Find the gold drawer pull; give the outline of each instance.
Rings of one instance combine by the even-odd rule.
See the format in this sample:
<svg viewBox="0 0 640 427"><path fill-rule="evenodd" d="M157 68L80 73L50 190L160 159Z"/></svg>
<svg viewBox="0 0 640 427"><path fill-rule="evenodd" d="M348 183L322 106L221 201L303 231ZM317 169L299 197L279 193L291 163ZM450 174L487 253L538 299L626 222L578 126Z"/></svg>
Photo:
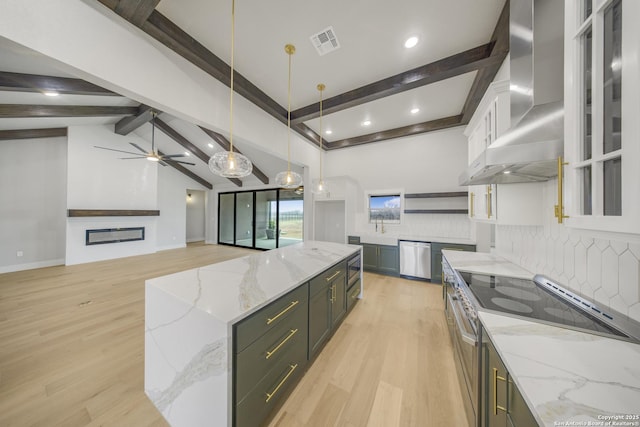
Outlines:
<svg viewBox="0 0 640 427"><path fill-rule="evenodd" d="M294 364L296 365L290 365L290 370L271 393L266 393L267 399L266 397L265 403L268 403L271 399L278 391L281 387L284 384L294 371L297 368L298 364Z"/></svg>
<svg viewBox="0 0 640 427"><path fill-rule="evenodd" d="M331 276L327 278L326 279L327 282L329 282L339 275L341 272L341 270L339 270Z"/></svg>
<svg viewBox="0 0 640 427"><path fill-rule="evenodd" d="M291 338L298 332L298 329L292 329L287 337L284 338L272 351L268 351L266 354L265 358L268 359L274 354Z"/></svg>
<svg viewBox="0 0 640 427"><path fill-rule="evenodd" d="M493 382L494 394L493 392L494 408L494 415L497 415L497 411L500 410L506 412L506 408L502 407L497 404L497 382L498 380L505 381L507 380L503 377L498 375L498 370L495 368L493 368Z"/></svg>
<svg viewBox="0 0 640 427"><path fill-rule="evenodd" d="M272 318L268 318L266 322L267 326L273 322L283 315L299 303L299 300L295 300L297 301L292 301L290 305L288 306L274 317Z"/></svg>

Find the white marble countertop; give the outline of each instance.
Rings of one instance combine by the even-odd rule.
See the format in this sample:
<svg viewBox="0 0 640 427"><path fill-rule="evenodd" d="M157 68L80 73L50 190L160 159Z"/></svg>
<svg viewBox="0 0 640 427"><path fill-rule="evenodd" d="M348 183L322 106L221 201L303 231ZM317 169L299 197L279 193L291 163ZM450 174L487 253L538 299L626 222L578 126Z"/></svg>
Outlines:
<svg viewBox="0 0 640 427"><path fill-rule="evenodd" d="M299 244L277 249L148 280L145 289L145 392L170 425L175 427L214 426L231 426L233 401L231 397L233 357L232 329L234 324L345 258L362 250L361 246L324 242L306 241Z"/></svg>
<svg viewBox="0 0 640 427"><path fill-rule="evenodd" d="M318 274L334 263L361 250L361 246L315 241L307 241L271 251L262 252L239 258L148 280L145 285L154 287L205 312L223 322L233 324Z"/></svg>
<svg viewBox="0 0 640 427"><path fill-rule="evenodd" d="M479 316L508 370L540 425L549 426L623 425L640 426L640 345L623 341L512 317L480 311Z"/></svg>
<svg viewBox="0 0 640 427"><path fill-rule="evenodd" d="M532 279L534 275L533 273L496 255L488 253L447 250L446 250L442 250L443 255L449 263L451 267L459 271L482 274L506 276L511 277L528 279Z"/></svg>
<svg viewBox="0 0 640 427"><path fill-rule="evenodd" d="M622 425L640 426L640 411L640 345L628 342L491 312L479 311L478 315L506 367L540 425L557 427L562 426L612 425L616 422L630 422ZM527 278L533 278L532 273L496 255L485 253L454 251L444 250L443 254L453 269L475 273Z"/></svg>
<svg viewBox="0 0 640 427"><path fill-rule="evenodd" d="M397 245L399 240L408 240L426 242L474 245L477 243L470 239L450 237L442 237L413 235L403 234L397 235L384 233L386 234L378 233L374 234L360 233L349 234L351 235L360 237L361 243L388 245L394 246Z"/></svg>

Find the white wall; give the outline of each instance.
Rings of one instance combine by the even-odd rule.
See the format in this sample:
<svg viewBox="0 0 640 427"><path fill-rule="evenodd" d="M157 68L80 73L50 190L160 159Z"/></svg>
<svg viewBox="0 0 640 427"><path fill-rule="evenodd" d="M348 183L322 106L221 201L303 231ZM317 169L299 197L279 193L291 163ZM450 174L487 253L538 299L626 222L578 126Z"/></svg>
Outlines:
<svg viewBox="0 0 640 427"><path fill-rule="evenodd" d="M366 214L365 195L368 191L383 191L389 189L400 189L407 193L416 193L458 191L466 191L466 187L458 187L458 177L467 165L467 140L463 133L464 127L456 128L344 149L329 151L325 158L325 173L326 177L339 176L349 176L358 182L358 194L355 201L356 207L354 230L347 230L348 233L375 233L375 225L368 223ZM474 227L465 215L423 214L406 214L401 225L385 225L387 235L408 235L438 237L471 238ZM450 203L456 208L460 200L450 199L445 202Z"/></svg>
<svg viewBox="0 0 640 427"><path fill-rule="evenodd" d="M0 273L63 264L65 255L66 194L67 146L66 138L49 138L8 141L0 141ZM23 256L17 257L17 251L22 251Z"/></svg>
<svg viewBox="0 0 640 427"><path fill-rule="evenodd" d="M185 247L187 240L187 207L186 194L189 189L205 189L202 186L171 167L161 167L158 168L158 209L161 211L157 221L157 249L162 250ZM204 199L203 201L202 214L203 216L202 233L204 233Z"/></svg>
<svg viewBox="0 0 640 427"><path fill-rule="evenodd" d="M572 290L597 301L600 305L612 308L640 322L640 236L627 234L599 232L570 228L558 223L553 214L553 207L556 202L557 180L552 180L543 184L544 212L544 226L496 226L496 253L525 268L532 272L546 275Z"/></svg>
<svg viewBox="0 0 640 427"><path fill-rule="evenodd" d="M148 143L133 134L122 136L115 133L112 126L73 126L68 128L67 173L67 209L96 209L153 210L158 209L158 163L146 161L145 159L124 161L119 159L120 155L115 152L94 148L94 145L117 149L124 149L132 142L147 148ZM66 237L66 265L156 252L156 235L157 217L90 217L88 218L68 218ZM85 246L85 233L87 229L122 228L127 227L145 227L145 240L128 242Z"/></svg>

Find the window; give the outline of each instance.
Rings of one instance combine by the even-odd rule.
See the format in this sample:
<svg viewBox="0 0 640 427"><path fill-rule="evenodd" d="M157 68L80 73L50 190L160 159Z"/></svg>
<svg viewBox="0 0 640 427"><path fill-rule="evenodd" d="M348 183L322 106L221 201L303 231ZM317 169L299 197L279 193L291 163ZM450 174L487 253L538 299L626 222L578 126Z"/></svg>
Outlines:
<svg viewBox="0 0 640 427"><path fill-rule="evenodd" d="M368 208L369 214L369 223L384 222L392 224L399 224L401 221L401 194L397 193L398 194L386 194L382 195L374 194L369 194Z"/></svg>
<svg viewBox="0 0 640 427"><path fill-rule="evenodd" d="M575 0L567 2L567 14L574 8L576 21L567 27L568 58L575 58L565 62L566 81L570 96L564 100L567 107L565 142L566 178L566 199L569 205L567 225L573 227L611 231L640 233L640 202L637 196L637 184L640 180L640 171L637 165L640 160L640 128L637 118L640 114L640 86L637 79L640 69L635 57L640 49L640 30L634 20L640 12L640 2L628 0Z"/></svg>

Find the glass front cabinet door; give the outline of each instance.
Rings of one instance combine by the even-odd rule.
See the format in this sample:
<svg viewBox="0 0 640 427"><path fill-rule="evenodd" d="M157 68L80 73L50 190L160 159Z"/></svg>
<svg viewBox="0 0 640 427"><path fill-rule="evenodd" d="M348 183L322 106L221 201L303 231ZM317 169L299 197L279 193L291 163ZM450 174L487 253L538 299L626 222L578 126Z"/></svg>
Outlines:
<svg viewBox="0 0 640 427"><path fill-rule="evenodd" d="M566 224L571 227L640 234L640 139L640 26L637 21L640 16L640 0L565 0L565 157L559 168L564 168L564 207L560 206Z"/></svg>

